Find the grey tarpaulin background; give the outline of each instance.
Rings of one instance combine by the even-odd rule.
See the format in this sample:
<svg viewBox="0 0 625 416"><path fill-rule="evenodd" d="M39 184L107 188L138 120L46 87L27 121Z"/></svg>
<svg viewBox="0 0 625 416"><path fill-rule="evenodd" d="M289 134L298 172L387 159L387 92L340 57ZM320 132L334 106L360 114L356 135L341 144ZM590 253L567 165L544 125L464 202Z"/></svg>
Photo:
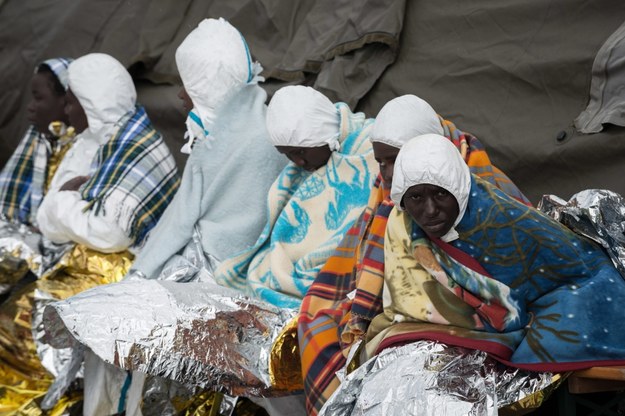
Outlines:
<svg viewBox="0 0 625 416"><path fill-rule="evenodd" d="M181 165L185 158L177 153L182 141L184 114L176 94L179 87L172 53L183 38L202 18L224 16L240 29L248 41L253 55L265 66L269 93L285 83L305 83L374 117L386 101L400 94L413 93L427 99L440 114L456 123L459 128L475 133L487 146L495 164L507 172L535 203L543 193L554 193L566 198L579 190L592 187L608 188L625 195L625 127L608 126L598 134L582 135L574 132L573 121L588 104L593 59L604 42L625 20L625 3L621 0L509 0L505 2L449 0L443 3L423 0L212 0L0 0L0 166L5 162L26 128L25 107L29 99L28 85L35 63L52 56L78 56L92 51L109 52L128 67L137 82L140 100L159 129L164 133ZM562 142L555 139L561 130L568 134Z"/></svg>

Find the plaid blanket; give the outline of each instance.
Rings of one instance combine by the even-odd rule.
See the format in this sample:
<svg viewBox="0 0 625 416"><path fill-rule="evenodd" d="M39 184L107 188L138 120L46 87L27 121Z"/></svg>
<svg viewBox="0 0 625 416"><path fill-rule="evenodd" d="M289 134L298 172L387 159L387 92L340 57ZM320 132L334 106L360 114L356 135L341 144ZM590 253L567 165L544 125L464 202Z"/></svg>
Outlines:
<svg viewBox="0 0 625 416"><path fill-rule="evenodd" d="M153 127L143 107L138 106L133 114L120 120L121 126L110 140L100 148L95 158L95 169L90 178L81 188L82 198L89 203L84 210L93 210L96 214L103 210L105 201L113 202L112 206L116 207L115 217L118 223L130 237L134 239L134 245L140 245L148 233L156 224L178 187L180 181L175 162L160 134Z"/></svg>
<svg viewBox="0 0 625 416"><path fill-rule="evenodd" d="M499 169L493 165L483 145L476 137L469 133L460 131L451 121L446 120L439 116L444 131L444 135L451 140L454 144L461 152L472 173L486 180L500 189L510 196L526 205L531 206L531 202L527 199L516 185Z"/></svg>
<svg viewBox="0 0 625 416"><path fill-rule="evenodd" d="M74 141L68 136L60 137L53 146L49 141L32 126L31 126L0 173L0 211L8 220L36 226L36 213L46 191L48 185L60 160ZM50 166L50 161L54 159L53 166Z"/></svg>
<svg viewBox="0 0 625 416"><path fill-rule="evenodd" d="M382 311L382 290L384 274L384 239L388 216L394 207L388 192L382 186L379 175L370 197L368 206L356 223L347 233L333 255L326 263L303 299L298 322L298 336L307 402L307 409L310 414L316 414L340 383L334 373L344 365L349 347L364 335L372 319ZM452 122L440 118L446 136L460 151L472 172L492 183L516 199L528 205L529 201L506 175L492 164L483 146L477 138L456 128Z"/></svg>

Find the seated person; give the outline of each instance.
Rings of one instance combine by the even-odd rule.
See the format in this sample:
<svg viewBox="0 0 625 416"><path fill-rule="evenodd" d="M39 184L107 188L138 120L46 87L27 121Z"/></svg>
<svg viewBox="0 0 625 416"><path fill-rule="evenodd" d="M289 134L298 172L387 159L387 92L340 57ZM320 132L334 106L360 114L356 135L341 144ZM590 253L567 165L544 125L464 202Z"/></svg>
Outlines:
<svg viewBox="0 0 625 416"><path fill-rule="evenodd" d="M384 236L388 217L394 206L389 194L392 183L395 160L400 149L409 139L418 135L432 133L443 135L455 146L472 172L525 203L530 203L510 180L492 164L481 143L472 135L458 130L453 123L440 117L427 102L413 95L404 95L388 102L379 112L371 136L375 157L379 164L380 173L371 192L367 208L346 235L334 254L325 264L304 298L300 312L298 327L298 335L308 412L315 415L338 386L339 381L335 374L345 363L345 358L352 344L363 336L370 322L381 310L381 292L384 273Z"/></svg>
<svg viewBox="0 0 625 416"><path fill-rule="evenodd" d="M621 329L622 308L616 300L625 296L625 282L601 247L531 207L522 204L471 173L453 146L440 135L424 135L411 140L400 151L395 164L391 197L396 206L388 221L384 252L385 260L383 313L373 319L367 333L366 355L371 356L385 348L417 340L435 340L450 345L482 350L506 365L534 371L569 371L600 365L625 365L625 334Z"/></svg>
<svg viewBox="0 0 625 416"><path fill-rule="evenodd" d="M44 394L53 378L38 358L31 327L35 312L41 313L42 306L34 303L35 290L52 298L62 299L91 287L120 280L127 272L133 257L128 248L140 246L175 192L179 181L174 160L161 136L152 126L143 108L135 106L136 95L132 79L124 67L112 57L104 54L90 54L71 62L68 71L69 84L67 112L70 122L77 132L76 145L81 141L94 141L99 144L91 170L80 177L71 179L44 198L37 216L37 221L43 235L58 243L77 243L58 263L41 278L13 295L0 307L0 383L8 387L0 399L4 401L18 384L31 397ZM64 162L55 176L67 177L75 168ZM27 402L29 398L21 397L20 401Z"/></svg>
<svg viewBox="0 0 625 416"><path fill-rule="evenodd" d="M196 279L198 271L202 269L211 274L221 261L252 246L260 234L267 211L265 201L268 190L286 163L285 158L275 152L269 141L265 125L266 107L266 93L257 83L263 79L257 75L263 68L257 63L253 64L245 41L237 30L224 19L206 19L188 35L176 51L176 62L184 87L179 94L189 115L186 122L189 142L185 148L191 152L185 168L180 189L133 266L133 275L153 279L188 281ZM186 268L185 273L174 273ZM194 259L202 258L206 261L199 262Z"/></svg>
<svg viewBox="0 0 625 416"><path fill-rule="evenodd" d="M154 227L177 188L179 181L174 160L162 137L152 126L143 108L136 105L136 92L131 77L123 66L113 58L104 54L89 54L70 64L67 112L71 123L79 136L105 143L99 150L94 161L94 171L88 176L76 177L65 183L58 192L45 199L38 213L38 220L43 234L55 243L75 242L105 253L121 252L132 246L140 246L149 231Z"/></svg>
<svg viewBox="0 0 625 416"><path fill-rule="evenodd" d="M56 131L50 130L51 122L59 121L68 126L68 119L64 111L66 102L65 93L67 86L67 68L71 60L64 58L53 58L38 64L31 82L32 97L28 107L28 119L31 124L22 140L0 173L0 212L7 220L34 226L36 222L36 213L60 160L71 145L72 138L63 127Z"/></svg>
<svg viewBox="0 0 625 416"><path fill-rule="evenodd" d="M31 100L27 108L30 126L14 152L0 173L0 221L8 221L14 224L23 224L29 226L31 231L37 231L36 216L37 210L44 196L50 188L50 183L61 160L72 145L74 136L67 128L68 120L64 110L66 101L65 92L67 85L67 68L71 60L64 58L52 58L39 64L31 81ZM9 296L9 292L34 279L34 274L28 274L28 266L21 256L17 259L11 257L0 261L0 303ZM2 237L15 237L8 241L22 240L22 235L12 227L6 227ZM15 253L15 247L12 242L8 252Z"/></svg>
<svg viewBox="0 0 625 416"><path fill-rule="evenodd" d="M364 209L373 180L374 161L369 136L373 122L361 113L353 114L345 103L334 104L322 94L310 87L290 86L278 90L268 106L267 125L271 141L279 152L285 154L292 162L282 172L270 190L267 200L268 212L265 228L255 245L247 251L225 261L216 272L216 280L219 284L241 290L247 294L281 307L297 308L311 283L344 234Z"/></svg>

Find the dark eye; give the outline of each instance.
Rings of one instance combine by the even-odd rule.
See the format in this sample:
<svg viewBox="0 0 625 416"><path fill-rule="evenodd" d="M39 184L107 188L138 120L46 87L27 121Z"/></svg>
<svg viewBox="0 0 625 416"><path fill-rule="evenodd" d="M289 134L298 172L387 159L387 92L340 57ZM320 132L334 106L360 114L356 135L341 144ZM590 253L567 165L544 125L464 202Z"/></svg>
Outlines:
<svg viewBox="0 0 625 416"><path fill-rule="evenodd" d="M413 200L418 201L422 199L422 196L419 194L411 194L413 195L409 195L409 198Z"/></svg>

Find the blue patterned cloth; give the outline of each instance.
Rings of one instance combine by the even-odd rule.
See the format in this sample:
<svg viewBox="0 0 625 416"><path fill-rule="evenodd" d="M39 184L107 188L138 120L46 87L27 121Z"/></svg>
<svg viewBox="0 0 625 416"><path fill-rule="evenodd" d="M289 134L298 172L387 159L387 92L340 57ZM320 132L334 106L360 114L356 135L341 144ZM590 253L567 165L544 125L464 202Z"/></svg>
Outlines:
<svg viewBox="0 0 625 416"><path fill-rule="evenodd" d="M337 103L337 110L340 116L340 137L341 149L333 153L326 165L311 173L291 163L282 172L270 190L268 198L268 217L261 236L253 247L223 262L216 272L216 279L220 284L238 289L278 306L297 308L308 288L345 233L365 208L377 168L369 138L373 120L365 118L364 114L351 112L346 104Z"/></svg>
<svg viewBox="0 0 625 416"><path fill-rule="evenodd" d="M619 300L625 298L625 282L601 247L534 209L516 201L488 183L473 177L467 211L456 228L460 237L450 243L430 240L406 213L391 215L387 230L389 247L385 247L386 283L391 302L385 306L385 312L372 322L372 337L378 331L378 342L383 347L418 339L433 339L450 344L480 349L513 366L540 371L566 371L598 365L625 365L625 331L621 330L625 312Z"/></svg>

